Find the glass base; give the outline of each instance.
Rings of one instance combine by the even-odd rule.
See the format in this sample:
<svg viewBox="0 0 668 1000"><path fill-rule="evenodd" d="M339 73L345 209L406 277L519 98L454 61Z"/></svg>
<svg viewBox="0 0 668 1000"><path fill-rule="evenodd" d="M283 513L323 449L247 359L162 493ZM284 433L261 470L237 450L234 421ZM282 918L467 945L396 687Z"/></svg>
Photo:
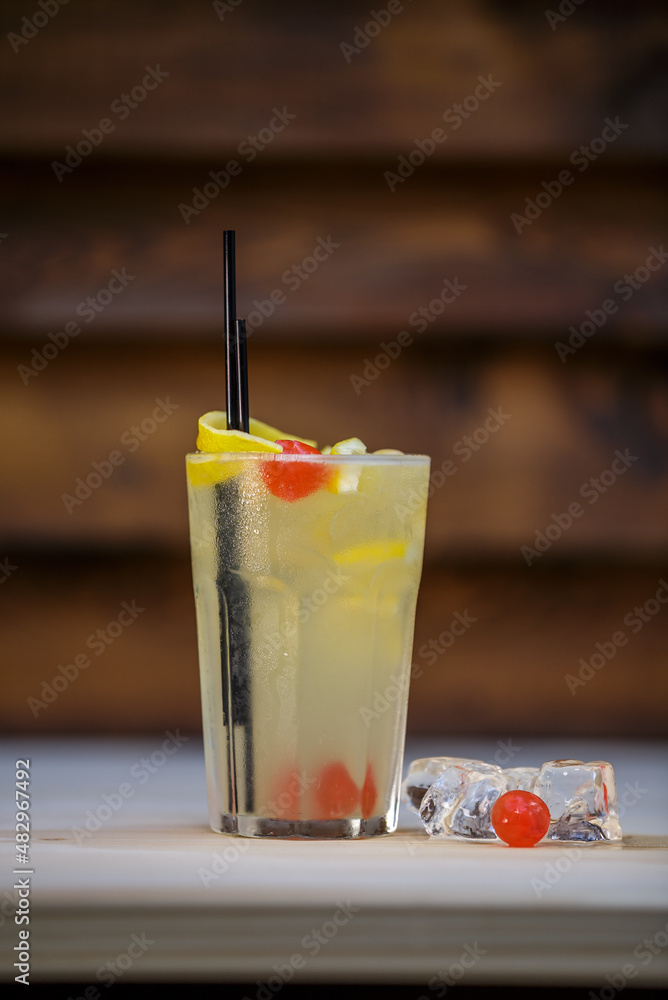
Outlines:
<svg viewBox="0 0 668 1000"><path fill-rule="evenodd" d="M387 816L381 816L367 819L307 820L292 821L247 815L243 816L222 814L219 826L211 825L215 832L253 838L324 840L360 839L391 834L396 828L396 823L391 825Z"/></svg>

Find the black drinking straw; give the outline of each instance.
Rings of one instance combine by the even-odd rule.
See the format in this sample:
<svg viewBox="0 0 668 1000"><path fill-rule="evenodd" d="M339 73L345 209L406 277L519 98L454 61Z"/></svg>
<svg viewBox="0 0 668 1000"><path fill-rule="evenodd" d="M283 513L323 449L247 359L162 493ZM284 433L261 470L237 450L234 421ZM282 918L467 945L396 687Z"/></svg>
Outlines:
<svg viewBox="0 0 668 1000"><path fill-rule="evenodd" d="M217 556L217 586L219 591L220 609L223 718L227 732L228 754L228 804L233 816L223 822L224 832L237 832L237 815L243 808L251 813L254 804L249 646L250 642L249 600L246 585L240 573L239 502L239 487L234 478L214 486L217 522L216 542ZM236 318L235 257L235 231L226 229L223 234L224 280L224 320L226 359L226 398L228 430L248 431L249 424L245 321ZM242 793L246 802L239 801Z"/></svg>
<svg viewBox="0 0 668 1000"><path fill-rule="evenodd" d="M225 230L223 234L223 256L224 330L226 353L226 402L227 424L229 430L240 430L238 424L239 407L238 398L238 361L236 349L237 344L236 329L236 292L235 269L235 230Z"/></svg>
<svg viewBox="0 0 668 1000"><path fill-rule="evenodd" d="M224 322L226 353L226 390L227 424L229 430L240 430L248 433L249 427L247 359L246 354L246 336L245 321L236 318L235 238L235 230L226 230L223 234L224 280Z"/></svg>
<svg viewBox="0 0 668 1000"><path fill-rule="evenodd" d="M236 319L235 323L236 357L237 369L236 374L238 401L238 411L239 429L247 433L249 432L248 380L247 365L246 330L246 322L242 319Z"/></svg>

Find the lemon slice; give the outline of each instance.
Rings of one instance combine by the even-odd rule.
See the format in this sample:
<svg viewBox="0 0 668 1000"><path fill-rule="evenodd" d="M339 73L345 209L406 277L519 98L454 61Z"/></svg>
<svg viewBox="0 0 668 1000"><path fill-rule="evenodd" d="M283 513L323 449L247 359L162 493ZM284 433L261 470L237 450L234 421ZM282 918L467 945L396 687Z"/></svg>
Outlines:
<svg viewBox="0 0 668 1000"><path fill-rule="evenodd" d="M186 466L188 482L193 486L208 486L218 483L222 483L241 473L243 469L243 463L239 461L231 461L227 458L222 458L217 454L202 454L189 454L186 459Z"/></svg>
<svg viewBox="0 0 668 1000"><path fill-rule="evenodd" d="M360 455L368 453L366 447L359 438L350 438L337 443L331 449L331 454L337 455Z"/></svg>
<svg viewBox="0 0 668 1000"><path fill-rule="evenodd" d="M282 453L282 447L264 438L254 435L235 430L221 430L205 426L200 419L197 441L197 447L200 452L210 453L265 452Z"/></svg>
<svg viewBox="0 0 668 1000"><path fill-rule="evenodd" d="M199 451L219 453L238 452L268 452L281 453L282 447L274 444L277 439L289 439L302 441L315 447L315 442L283 432L254 418L249 419L249 433L227 429L227 420L225 411L211 411L201 416L198 423L197 447Z"/></svg>
<svg viewBox="0 0 668 1000"><path fill-rule="evenodd" d="M261 421L250 417L248 434L238 430L228 430L225 411L209 411L198 420L198 434L196 446L201 454L189 456L187 460L187 473L190 484L197 486L205 486L223 482L242 472L244 464L220 458L219 454L250 453L281 453L283 448L275 443L277 439L288 439L299 440L315 446L315 442L282 432Z"/></svg>
<svg viewBox="0 0 668 1000"><path fill-rule="evenodd" d="M261 421L251 417L249 420L249 430L251 434L274 442L277 440L296 440L314 447L318 447L316 441L281 431Z"/></svg>
<svg viewBox="0 0 668 1000"><path fill-rule="evenodd" d="M352 493L357 491L362 470L360 466L345 468L341 466L335 473L329 483L328 490L335 494ZM367 455L366 445L358 438L350 438L337 443L331 448L323 449L323 454L340 455Z"/></svg>
<svg viewBox="0 0 668 1000"><path fill-rule="evenodd" d="M365 563L375 566L387 560L402 558L406 551L406 542L388 539L356 544L333 555L334 561L341 566L359 565Z"/></svg>

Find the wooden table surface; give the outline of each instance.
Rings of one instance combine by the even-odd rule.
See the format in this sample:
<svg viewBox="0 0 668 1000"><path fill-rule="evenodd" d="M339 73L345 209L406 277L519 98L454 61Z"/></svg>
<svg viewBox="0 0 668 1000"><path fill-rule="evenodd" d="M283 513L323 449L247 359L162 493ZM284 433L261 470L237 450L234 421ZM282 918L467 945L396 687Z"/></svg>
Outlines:
<svg viewBox="0 0 668 1000"><path fill-rule="evenodd" d="M413 982L433 990L449 984L550 984L608 986L622 976L636 986L658 986L668 981L668 792L665 779L668 745L596 741L505 741L413 742L405 758L441 752L505 762L509 744L513 765L538 763L556 756L611 760L616 767L625 840L622 847L551 846L515 851L500 845L453 843L428 839L413 816L403 813L397 835L361 842L268 842L221 837L208 829L200 737L177 732L176 753L163 754L164 734L140 740L19 738L2 743L2 881L0 885L0 976L12 980L17 940L15 879L29 879L31 981L75 981L97 986L115 981L228 981L278 984L286 981ZM30 866L15 865L13 792L15 760L30 757L31 825Z"/></svg>

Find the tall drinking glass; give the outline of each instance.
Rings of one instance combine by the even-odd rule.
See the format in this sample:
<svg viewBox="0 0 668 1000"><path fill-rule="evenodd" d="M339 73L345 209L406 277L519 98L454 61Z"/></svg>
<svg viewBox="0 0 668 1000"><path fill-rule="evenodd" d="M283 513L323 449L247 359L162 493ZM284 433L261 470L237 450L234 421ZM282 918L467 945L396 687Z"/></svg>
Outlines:
<svg viewBox="0 0 668 1000"><path fill-rule="evenodd" d="M429 468L428 457L394 454L359 456L225 453L187 455L190 530L197 622L206 763L211 826L216 831L253 837L354 838L387 834L396 829L416 599L421 574Z"/></svg>

